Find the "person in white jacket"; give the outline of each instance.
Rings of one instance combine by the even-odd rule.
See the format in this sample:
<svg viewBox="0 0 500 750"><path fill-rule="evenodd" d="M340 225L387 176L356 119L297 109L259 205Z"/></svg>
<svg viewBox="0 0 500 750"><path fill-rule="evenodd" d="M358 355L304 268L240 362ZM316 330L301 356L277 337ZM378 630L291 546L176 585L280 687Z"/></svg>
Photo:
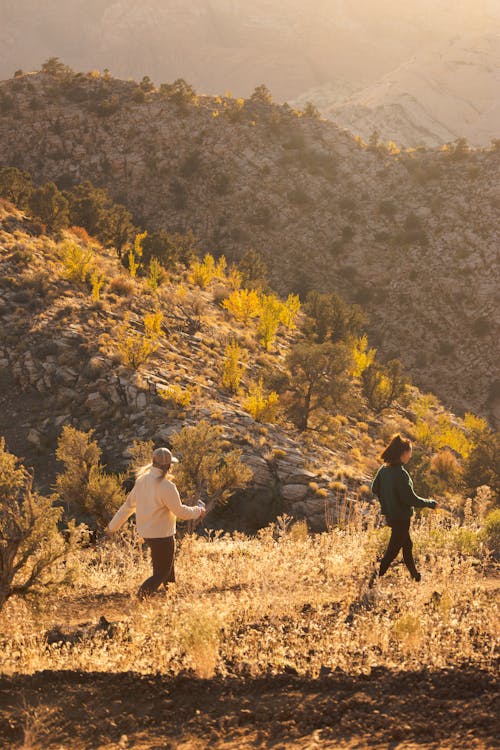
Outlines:
<svg viewBox="0 0 500 750"><path fill-rule="evenodd" d="M169 473L172 463L178 463L167 448L157 448L152 455L152 462L141 468L137 473L135 484L122 505L111 520L107 528L107 532L116 532L135 511L138 533L150 547L152 560L153 573L141 586L138 593L139 597L143 598L156 592L162 584L167 588L170 582L175 582L174 566L176 519L191 520L201 518L206 514L203 502L191 507L182 503L176 486Z"/></svg>

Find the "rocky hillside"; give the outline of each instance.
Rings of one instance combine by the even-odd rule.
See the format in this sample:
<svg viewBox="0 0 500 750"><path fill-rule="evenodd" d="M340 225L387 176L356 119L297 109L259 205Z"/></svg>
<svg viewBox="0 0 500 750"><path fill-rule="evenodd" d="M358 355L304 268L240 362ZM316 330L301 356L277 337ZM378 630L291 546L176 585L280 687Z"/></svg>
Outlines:
<svg viewBox="0 0 500 750"><path fill-rule="evenodd" d="M267 370L277 379L287 370L286 356L294 342L303 339L301 311L295 329L281 328L269 352L261 347L254 330L236 321L220 304L231 278L199 288L183 265L176 266L156 291L149 288L146 278L132 277L124 271L113 250L106 250L80 232L65 231L59 239L39 234L39 227L3 200L0 205L0 436L6 437L7 445L35 469L37 484L46 490L53 484L55 447L64 424L94 432L108 465L115 470L126 469L133 440L153 440L157 445L170 444L173 437L181 428L204 421L221 427L228 448L241 448L243 461L253 470L249 486L235 494L222 522L229 528L257 529L281 513L307 518L310 528L320 530L330 520L349 511L345 503L368 495L367 484L379 462L376 454L393 429L404 429L411 435L420 429L423 403L429 425L444 418L446 430L455 430L458 421L437 402L425 402L413 386L405 398L380 414L370 411L356 383L347 411L318 413L313 429L301 433L280 409L271 423L250 412L247 397L253 385ZM237 393L230 392L222 377L227 342L236 340L241 347L242 383ZM149 344L147 315L158 315L154 336L155 348L133 366L125 356L131 341ZM95 276L103 281L96 295L75 273L82 259L93 264Z"/></svg>
<svg viewBox="0 0 500 750"><path fill-rule="evenodd" d="M88 179L109 188L111 195L132 209L136 222L147 229L192 230L199 237L201 249L219 252L235 260L252 246L267 258L273 285L278 291L337 290L349 300L361 302L370 316L369 333L382 358L400 357L418 386L435 392L456 412L471 409L498 423L500 412L498 374L499 317L495 296L498 285L499 193L498 188L499 150L468 150L462 146L445 150L392 151L379 144L364 145L333 123L300 115L289 108L256 101L200 97L183 104L153 88L99 76L24 75L0 84L0 165L11 164L30 171L37 181L54 180L62 187Z"/></svg>
<svg viewBox="0 0 500 750"><path fill-rule="evenodd" d="M421 52L369 86L340 101L336 91L328 105L326 92L313 92L309 98L316 103L327 117L366 139L376 129L383 140L414 146L438 146L465 136L473 146L486 146L500 134L500 113L498 93L500 89L500 34L489 34L481 37L462 37L450 39L445 45Z"/></svg>

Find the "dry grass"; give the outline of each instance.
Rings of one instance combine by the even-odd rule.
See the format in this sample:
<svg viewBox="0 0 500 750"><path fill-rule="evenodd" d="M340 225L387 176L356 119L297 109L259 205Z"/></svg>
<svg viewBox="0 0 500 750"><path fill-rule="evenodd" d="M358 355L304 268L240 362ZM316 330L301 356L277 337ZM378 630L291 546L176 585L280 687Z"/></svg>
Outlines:
<svg viewBox="0 0 500 750"><path fill-rule="evenodd" d="M498 610L491 565L477 529L458 526L447 517L428 515L415 524L414 542L423 575L422 583L414 584L401 564L396 566L370 590L367 583L375 559L386 543L387 529L356 530L351 526L314 536L308 535L304 524L290 525L287 519L261 531L256 538L214 535L210 540L186 536L178 549L176 590L139 604L135 596L136 588L149 573L149 561L130 533L78 553L77 582L38 609L12 599L0 614L0 639L5 673L57 670L165 672L170 674L190 670L203 677L241 673L260 675L292 670L315 677L323 666L361 673L378 664L397 669L438 668L465 662L490 667L498 635Z"/></svg>

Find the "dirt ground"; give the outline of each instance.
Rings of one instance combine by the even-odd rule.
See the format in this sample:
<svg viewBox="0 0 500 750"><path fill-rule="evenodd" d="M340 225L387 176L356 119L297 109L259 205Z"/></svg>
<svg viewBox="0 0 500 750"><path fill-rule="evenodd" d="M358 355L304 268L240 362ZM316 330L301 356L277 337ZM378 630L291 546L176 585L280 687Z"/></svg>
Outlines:
<svg viewBox="0 0 500 750"><path fill-rule="evenodd" d="M204 681L187 674L171 678L164 675L140 675L132 673L44 672L0 678L0 743L2 748L51 749L65 750L127 748L158 750L179 750L267 748L278 750L285 748L386 748L392 750L427 749L500 748L500 707L495 673L464 666L441 671L393 672L378 667L368 675L355 676L337 671L314 680L288 674L257 678L237 677Z"/></svg>

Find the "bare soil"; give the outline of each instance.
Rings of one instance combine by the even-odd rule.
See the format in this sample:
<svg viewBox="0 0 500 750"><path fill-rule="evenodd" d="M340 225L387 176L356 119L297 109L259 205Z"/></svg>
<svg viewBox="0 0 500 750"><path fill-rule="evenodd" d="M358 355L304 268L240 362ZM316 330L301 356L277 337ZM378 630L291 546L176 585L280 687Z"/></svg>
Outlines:
<svg viewBox="0 0 500 750"><path fill-rule="evenodd" d="M367 675L352 675L337 671L313 680L289 673L257 678L241 676L200 680L187 673L178 676L73 672L44 672L0 678L0 748L100 749L123 748L177 750L268 748L275 750L286 748L389 748L393 750L423 749L500 748L498 682L495 672L475 668L471 665L437 671L392 672L380 666Z"/></svg>

